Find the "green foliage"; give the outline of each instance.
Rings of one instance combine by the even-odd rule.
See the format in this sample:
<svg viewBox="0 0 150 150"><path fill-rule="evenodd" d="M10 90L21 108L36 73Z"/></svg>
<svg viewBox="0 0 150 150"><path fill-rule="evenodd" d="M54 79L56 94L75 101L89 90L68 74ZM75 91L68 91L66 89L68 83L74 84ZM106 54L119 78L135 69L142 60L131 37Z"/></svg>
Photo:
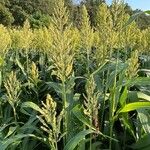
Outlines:
<svg viewBox="0 0 150 150"><path fill-rule="evenodd" d="M28 15L25 11L24 9L23 11L23 8L17 5L14 5L12 9L11 7L11 13L13 14L14 20L13 25L17 25L15 26L21 25L22 26L26 19L27 19Z"/></svg>
<svg viewBox="0 0 150 150"><path fill-rule="evenodd" d="M5 6L0 3L0 23L7 26L11 25L14 21L14 18L12 14L9 10L9 9L5 7Z"/></svg>
<svg viewBox="0 0 150 150"><path fill-rule="evenodd" d="M42 14L41 12L37 12L35 13L31 16L29 20L30 20L31 27L36 28L46 27L44 26L48 27L50 24L50 19L49 15Z"/></svg>
<svg viewBox="0 0 150 150"><path fill-rule="evenodd" d="M50 19L45 13L50 10L44 5L45 1L37 1L37 7L40 11L36 10L36 1L30 4L31 1L14 1L4 1L0 3L14 12L19 11L18 22L22 23L24 19L29 18L23 24L23 26L18 28L12 27L10 28L0 24L0 129L0 149L5 150L16 150L50 149L54 150L65 149L63 150L86 149L92 150L101 149L149 149L150 119L150 64L149 66L150 59L149 55L150 49L150 28L143 30L139 30L136 20L141 13L131 16L127 15L126 5L115 0L110 8L106 4L99 1L87 1L93 3L101 3L95 12L94 25L92 24L88 10L84 4L80 11L81 15L79 24L77 25L73 22L64 0L54 1L53 13ZM45 12L41 10L45 8ZM149 10L144 13L149 13Z"/></svg>

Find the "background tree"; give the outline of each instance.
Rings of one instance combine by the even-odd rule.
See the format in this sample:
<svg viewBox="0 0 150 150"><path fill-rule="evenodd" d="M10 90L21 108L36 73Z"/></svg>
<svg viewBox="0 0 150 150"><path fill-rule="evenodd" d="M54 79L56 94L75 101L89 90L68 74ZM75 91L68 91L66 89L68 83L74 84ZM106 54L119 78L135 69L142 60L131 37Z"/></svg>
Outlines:
<svg viewBox="0 0 150 150"><path fill-rule="evenodd" d="M142 13L136 20L137 23L139 28L143 30L144 29L148 29L146 28L150 27L150 15L146 15L145 13ZM137 9L134 11L133 12L133 13L137 13L142 12L141 10Z"/></svg>
<svg viewBox="0 0 150 150"><path fill-rule="evenodd" d="M0 0L0 23L6 26L14 25L15 26L22 26L26 19L30 20L31 27L35 27L48 26L50 21L50 19L53 13L54 3L54 2L58 0ZM78 1L82 3L77 3L78 0L65 0L65 3L69 9L70 13L69 17L76 25L79 24L81 16L80 9L82 5L85 5L87 9L90 19L91 24L95 26L95 20L96 14L98 7L101 3L106 3L106 1L104 0L80 0ZM149 27L150 25L150 16L148 16L143 13L136 21L140 29L145 29ZM134 13L141 12L141 10L132 10L132 9L126 2L125 7L125 12L129 14L130 16L134 14Z"/></svg>
<svg viewBox="0 0 150 150"><path fill-rule="evenodd" d="M91 24L96 24L94 22L94 18L95 18L98 7L101 3L105 3L105 0L83 0L83 2L82 2L86 7L88 11L90 18Z"/></svg>
<svg viewBox="0 0 150 150"><path fill-rule="evenodd" d="M14 18L12 14L9 10L9 9L5 7L5 5L0 3L0 23L7 26L7 25L11 25L14 21Z"/></svg>

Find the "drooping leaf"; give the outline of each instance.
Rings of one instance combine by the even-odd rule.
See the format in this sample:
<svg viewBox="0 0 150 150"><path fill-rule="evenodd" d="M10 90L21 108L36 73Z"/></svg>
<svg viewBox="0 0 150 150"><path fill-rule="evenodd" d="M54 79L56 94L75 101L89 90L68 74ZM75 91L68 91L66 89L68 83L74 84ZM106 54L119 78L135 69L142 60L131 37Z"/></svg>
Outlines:
<svg viewBox="0 0 150 150"><path fill-rule="evenodd" d="M150 101L150 96L141 92L137 92L137 95L139 99L141 99L145 100Z"/></svg>
<svg viewBox="0 0 150 150"><path fill-rule="evenodd" d="M124 85L129 86L130 86L130 87L134 85L141 85L139 86L144 85L149 85L150 83L150 78L146 77L137 77L139 78L134 78L130 80L126 81L125 81L123 85L126 86Z"/></svg>
<svg viewBox="0 0 150 150"><path fill-rule="evenodd" d="M28 76L27 75L23 66L20 61L16 58L16 62L19 67L24 75L24 76Z"/></svg>
<svg viewBox="0 0 150 150"><path fill-rule="evenodd" d="M128 95L128 99L132 102L135 102L140 100L140 99L148 101L150 101L150 96L144 93L137 91L129 91Z"/></svg>
<svg viewBox="0 0 150 150"><path fill-rule="evenodd" d="M128 26L134 21L142 14L144 13L142 12L138 12L140 13L136 13L132 15L124 25L123 28L124 29Z"/></svg>
<svg viewBox="0 0 150 150"><path fill-rule="evenodd" d="M81 105L78 105L74 107L72 111L75 116L85 125L86 125L90 128L94 130L96 130L91 124L89 119L86 117L85 116L83 112L82 107L79 106Z"/></svg>
<svg viewBox="0 0 150 150"><path fill-rule="evenodd" d="M17 126L13 127L9 127L9 130L6 136L5 135L5 140L7 138L14 133L17 128Z"/></svg>
<svg viewBox="0 0 150 150"><path fill-rule="evenodd" d="M79 143L83 140L84 140L85 136L89 134L94 133L94 130L90 129L86 130L84 130L79 133L72 138L66 145L64 148L64 150L74 150Z"/></svg>
<svg viewBox="0 0 150 150"><path fill-rule="evenodd" d="M39 140L41 140L43 139L32 134L19 134L14 136L13 136L4 140L1 140L0 143L0 150L6 150L7 149L9 145L14 144L19 142L17 141L19 141L23 138L27 137L31 137L35 138Z"/></svg>
<svg viewBox="0 0 150 150"><path fill-rule="evenodd" d="M135 103L130 103L124 106L119 112L120 113L128 112L131 111L143 108L143 109L148 108L146 109L150 109L150 102L133 102Z"/></svg>
<svg viewBox="0 0 150 150"><path fill-rule="evenodd" d="M39 106L32 102L24 102L23 104L22 102L21 108L21 112L26 113L24 114L31 115L24 109L26 108L30 108L38 112L42 113L42 111Z"/></svg>
<svg viewBox="0 0 150 150"><path fill-rule="evenodd" d="M46 83L49 87L54 89L56 93L60 96L62 95L62 84L61 83L51 82L46 82Z"/></svg>
<svg viewBox="0 0 150 150"><path fill-rule="evenodd" d="M138 116L141 123L143 130L144 128L145 133L150 134L150 111L148 110L143 109L139 109L137 112L138 112Z"/></svg>
<svg viewBox="0 0 150 150"><path fill-rule="evenodd" d="M135 133L134 132L134 128L130 119L129 118L128 114L127 113L123 113L121 116L121 121L122 121L124 126L128 129L129 133L131 133L132 136L136 139Z"/></svg>

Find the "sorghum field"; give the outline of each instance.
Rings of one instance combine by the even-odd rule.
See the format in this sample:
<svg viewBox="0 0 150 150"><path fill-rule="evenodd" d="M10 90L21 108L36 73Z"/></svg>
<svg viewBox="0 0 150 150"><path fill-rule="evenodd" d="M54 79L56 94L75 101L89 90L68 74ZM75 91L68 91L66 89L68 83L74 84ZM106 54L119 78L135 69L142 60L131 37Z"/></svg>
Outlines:
<svg viewBox="0 0 150 150"><path fill-rule="evenodd" d="M150 150L150 49L150 28L144 30L140 30L135 22L135 18L138 18L139 13L131 17L125 12L123 3L113 3L110 10L104 2L99 7L96 13L95 24L95 28L91 25L86 7L84 5L80 11L82 15L77 26L70 20L69 12L63 0L59 0L55 6L49 27L45 27L37 29L32 29L28 21L25 22L23 27L17 28L0 25L0 150L65 150Z"/></svg>

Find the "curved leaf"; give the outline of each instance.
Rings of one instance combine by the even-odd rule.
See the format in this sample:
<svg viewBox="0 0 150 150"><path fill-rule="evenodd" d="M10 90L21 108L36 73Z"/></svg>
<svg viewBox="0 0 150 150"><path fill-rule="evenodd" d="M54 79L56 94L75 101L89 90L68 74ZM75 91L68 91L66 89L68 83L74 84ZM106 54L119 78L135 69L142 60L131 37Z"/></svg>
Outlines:
<svg viewBox="0 0 150 150"><path fill-rule="evenodd" d="M130 80L126 81L125 81L123 85L126 86L130 86L130 87L134 85L149 85L150 83L150 78L146 77L137 77L139 78L134 78Z"/></svg>
<svg viewBox="0 0 150 150"><path fill-rule="evenodd" d="M96 130L91 124L89 119L88 118L84 116L82 109L83 108L79 106L81 105L78 105L74 107L73 110L72 110L74 115L85 125L94 130Z"/></svg>
<svg viewBox="0 0 150 150"><path fill-rule="evenodd" d="M135 103L130 103L124 106L119 112L120 113L128 112L131 111L138 109L145 108L150 109L150 102L133 102Z"/></svg>
<svg viewBox="0 0 150 150"><path fill-rule="evenodd" d="M38 112L42 113L42 111L39 106L32 102L24 102L21 106L21 112L26 113L24 114L30 115L26 110L25 112L24 108L29 108L33 109Z"/></svg>
<svg viewBox="0 0 150 150"><path fill-rule="evenodd" d="M32 137L42 141L42 138L36 136L32 134L20 134L13 136L5 140L1 141L0 142L0 150L6 150L10 144L16 143L23 138L28 137Z"/></svg>
<svg viewBox="0 0 150 150"><path fill-rule="evenodd" d="M64 148L64 150L74 150L79 143L85 138L85 136L91 133L94 133L94 131L90 129L86 130L84 130L80 132L74 137L71 139L70 140L66 145Z"/></svg>
<svg viewBox="0 0 150 150"><path fill-rule="evenodd" d="M145 133L150 134L150 111L142 109L143 110L139 109L141 110L138 110L138 116L141 123L142 127L143 128Z"/></svg>

